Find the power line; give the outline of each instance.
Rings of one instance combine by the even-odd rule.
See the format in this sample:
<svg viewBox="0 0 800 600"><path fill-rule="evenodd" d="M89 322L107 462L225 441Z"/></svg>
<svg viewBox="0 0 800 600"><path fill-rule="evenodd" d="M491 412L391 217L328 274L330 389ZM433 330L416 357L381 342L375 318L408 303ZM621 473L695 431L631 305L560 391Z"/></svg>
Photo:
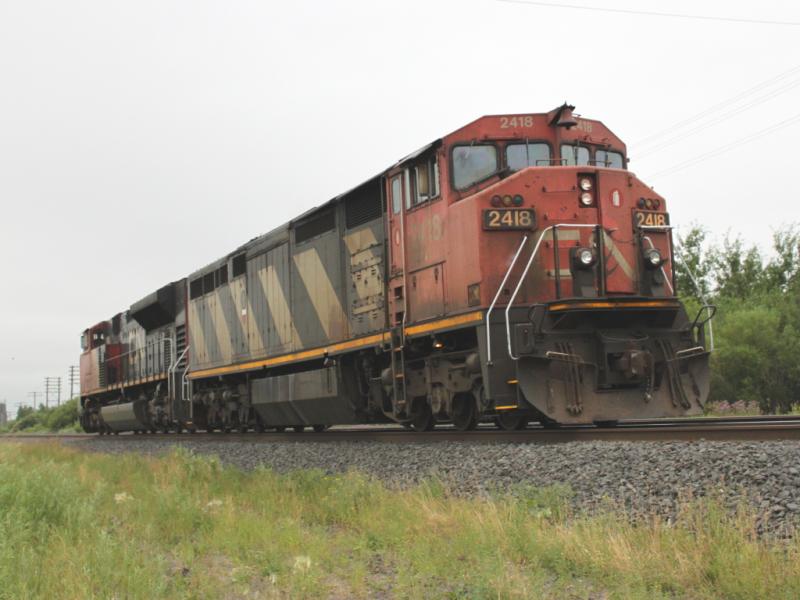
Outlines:
<svg viewBox="0 0 800 600"><path fill-rule="evenodd" d="M622 14L628 14L642 16L661 17L739 23L785 26L800 26L800 22L749 19L729 17L704 15L697 15L678 13L671 13L614 8L607 8L579 5L522 0L496 0L500 2L555 8L560 8Z"/></svg>
<svg viewBox="0 0 800 600"><path fill-rule="evenodd" d="M707 122L702 124L672 138L669 138L655 145L636 158L640 159L658 151L719 123L727 120L743 112L770 100L785 92L800 86L800 78L774 91L759 97L739 107L725 113Z"/></svg>
<svg viewBox="0 0 800 600"><path fill-rule="evenodd" d="M713 105L696 114L676 123L665 129L650 135L632 144L638 146L649 145L651 141L669 134L673 133L677 130L691 124L716 111L745 98L767 87L800 71L800 65L797 65L792 68L771 78L761 82L741 92L730 98Z"/></svg>
<svg viewBox="0 0 800 600"><path fill-rule="evenodd" d="M728 151L736 147L764 136L776 130L796 122L800 122L800 112L794 116L725 145L667 168L652 174L647 178L649 179L673 173Z"/></svg>
<svg viewBox="0 0 800 600"><path fill-rule="evenodd" d="M45 377L45 406L49 409L49 401L51 393L57 395L57 402L60 406L61 386L61 377Z"/></svg>
<svg viewBox="0 0 800 600"><path fill-rule="evenodd" d="M79 370L79 366L74 366L70 366L68 372L69 374L68 378L70 390L69 400L73 399L74 393L74 388L77 383L80 391Z"/></svg>
<svg viewBox="0 0 800 600"><path fill-rule="evenodd" d="M28 397L32 397L33 404L33 408L35 411L36 407L37 397L41 396L41 392L32 391L34 392L28 392Z"/></svg>

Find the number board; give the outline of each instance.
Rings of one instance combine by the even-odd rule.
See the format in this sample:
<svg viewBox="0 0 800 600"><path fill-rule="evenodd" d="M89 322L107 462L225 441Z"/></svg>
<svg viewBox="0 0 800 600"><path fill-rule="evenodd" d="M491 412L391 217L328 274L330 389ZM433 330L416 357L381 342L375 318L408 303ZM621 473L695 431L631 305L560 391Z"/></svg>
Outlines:
<svg viewBox="0 0 800 600"><path fill-rule="evenodd" d="M535 215L533 209L502 208L500 209L488 209L483 211L483 228L487 230L530 230L535 229Z"/></svg>
<svg viewBox="0 0 800 600"><path fill-rule="evenodd" d="M661 227L669 225L669 216L667 213L663 213L647 211L635 211L633 215L634 217L634 227L648 226L649 227Z"/></svg>

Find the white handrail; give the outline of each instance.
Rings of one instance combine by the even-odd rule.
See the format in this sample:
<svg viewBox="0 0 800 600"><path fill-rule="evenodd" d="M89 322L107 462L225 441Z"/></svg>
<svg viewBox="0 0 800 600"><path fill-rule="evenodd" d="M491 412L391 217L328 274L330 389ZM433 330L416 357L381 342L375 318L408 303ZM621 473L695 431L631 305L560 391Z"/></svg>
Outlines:
<svg viewBox="0 0 800 600"><path fill-rule="evenodd" d="M187 377L188 372L190 364L188 360L185 368L183 371L181 380L183 400L185 401L189 395L190 389L190 382ZM189 396L190 417L193 422L193 401ZM188 351L190 347L187 343L184 353Z"/></svg>
<svg viewBox="0 0 800 600"><path fill-rule="evenodd" d="M510 320L509 313L515 299L522 285L525 280L542 242L546 234L551 230L555 231L559 228L592 228L596 229L601 226L597 224L560 223L552 225L543 230L526 265L514 291L506 306L505 314L507 341L507 347L509 355L512 360L517 360L520 358L513 354L510 329ZM555 252L560 251L556 246ZM601 228L601 236L603 231Z"/></svg>
<svg viewBox="0 0 800 600"><path fill-rule="evenodd" d="M170 365L168 369L168 395L172 401L174 398L174 386L173 377L177 370L177 366L184 357L188 351L188 345L174 360Z"/></svg>
<svg viewBox="0 0 800 600"><path fill-rule="evenodd" d="M673 286L667 275L662 261L660 269L665 280L670 289L670 293L674 296L674 290ZM643 236L643 239L649 243L651 249L657 249L649 236ZM669 241L668 244L669 247Z"/></svg>
<svg viewBox="0 0 800 600"><path fill-rule="evenodd" d="M529 236L525 235L518 249L515 254L507 271L486 313L486 327L487 349L487 365L492 366L491 345L491 337L490 316L493 311L495 306L516 263L527 241Z"/></svg>
<svg viewBox="0 0 800 600"><path fill-rule="evenodd" d="M697 292L697 296L707 307L709 304L703 293L697 280L692 270L686 262L681 261L693 283ZM713 316L707 321L709 328L709 352L713 352L714 350L713 320Z"/></svg>
<svg viewBox="0 0 800 600"><path fill-rule="evenodd" d="M698 297L702 300L705 305L710 304L702 293L698 283L693 273L687 263L681 261L686 268L687 272L695 285ZM641 225L638 229L657 231L670 231L675 228L669 225L655 226L647 226ZM714 352L713 317L708 320L709 332L709 352ZM672 251L671 236L667 236L667 243L670 256L672 256ZM648 236L644 236L650 243L652 248L653 245ZM674 290L671 284L669 285L674 296ZM665 270L662 265L662 272ZM674 278L674 269L673 276Z"/></svg>

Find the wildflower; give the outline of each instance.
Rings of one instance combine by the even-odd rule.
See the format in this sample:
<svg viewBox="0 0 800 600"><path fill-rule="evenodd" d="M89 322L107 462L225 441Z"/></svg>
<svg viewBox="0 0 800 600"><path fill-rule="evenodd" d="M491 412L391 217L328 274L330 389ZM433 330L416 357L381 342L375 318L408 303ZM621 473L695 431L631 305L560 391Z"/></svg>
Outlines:
<svg viewBox="0 0 800 600"><path fill-rule="evenodd" d="M115 503L119 504L127 502L135 499L130 495L125 492L115 493L114 497Z"/></svg>
<svg viewBox="0 0 800 600"><path fill-rule="evenodd" d="M308 556L296 556L294 560L293 570L296 572L300 571L304 572L310 570L311 566L311 558Z"/></svg>

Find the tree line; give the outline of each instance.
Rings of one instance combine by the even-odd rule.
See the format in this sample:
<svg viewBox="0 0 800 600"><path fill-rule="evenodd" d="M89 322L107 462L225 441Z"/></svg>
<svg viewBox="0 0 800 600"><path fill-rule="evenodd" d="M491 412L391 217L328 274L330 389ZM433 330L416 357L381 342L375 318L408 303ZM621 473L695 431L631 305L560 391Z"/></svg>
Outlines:
<svg viewBox="0 0 800 600"><path fill-rule="evenodd" d="M721 242L710 242L706 228L695 225L684 235L678 237L675 255L676 286L690 313L698 310L704 301L717 307L718 311L713 323L715 350L711 358L712 372L710 402L757 402L762 412L789 412L794 404L800 402L800 225L790 224L778 229L773 235L771 252L763 254L755 245L745 243L740 236L727 235Z"/></svg>

